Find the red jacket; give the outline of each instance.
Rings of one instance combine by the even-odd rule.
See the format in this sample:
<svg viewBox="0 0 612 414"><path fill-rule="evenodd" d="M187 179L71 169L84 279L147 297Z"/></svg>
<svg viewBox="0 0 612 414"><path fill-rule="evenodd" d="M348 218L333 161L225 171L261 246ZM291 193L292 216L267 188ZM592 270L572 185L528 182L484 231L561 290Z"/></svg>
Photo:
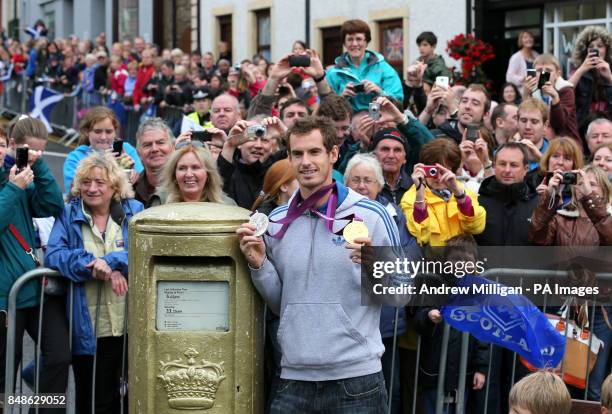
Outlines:
<svg viewBox="0 0 612 414"><path fill-rule="evenodd" d="M141 65L138 71L137 78L133 94L133 101L134 105L140 105L141 98L150 96L149 94L143 90L144 87L153 75L154 71L153 65L148 66Z"/></svg>
<svg viewBox="0 0 612 414"><path fill-rule="evenodd" d="M574 89L569 82L560 83L561 79L557 81L555 86L559 95L560 101L557 105L551 105L550 110L550 125L554 131L556 136L567 136L576 139L581 146L583 143L577 127L575 97Z"/></svg>
<svg viewBox="0 0 612 414"><path fill-rule="evenodd" d="M124 85L127 78L129 74L125 69L118 69L111 74L111 79L110 83L111 85L111 89L119 95L124 95L125 91Z"/></svg>

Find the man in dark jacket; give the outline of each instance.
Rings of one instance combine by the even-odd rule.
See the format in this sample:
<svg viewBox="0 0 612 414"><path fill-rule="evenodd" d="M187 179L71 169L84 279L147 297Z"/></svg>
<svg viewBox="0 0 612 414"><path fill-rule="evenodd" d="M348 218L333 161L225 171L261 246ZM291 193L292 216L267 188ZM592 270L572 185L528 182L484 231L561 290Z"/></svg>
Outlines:
<svg viewBox="0 0 612 414"><path fill-rule="evenodd" d="M223 179L223 191L241 207L250 209L262 188L264 176L270 166L279 159L287 158L286 151L279 151L271 155L272 146L271 129L279 130L281 134L285 132L285 126L276 118L265 118L261 116L248 121L241 120L237 122L230 131L228 138L225 142L222 151L217 160L217 164L220 174ZM250 126L260 126L265 123L267 130L264 136L249 134L247 130Z"/></svg>
<svg viewBox="0 0 612 414"><path fill-rule="evenodd" d="M479 193L479 202L487 212L485 231L475 237L479 245L498 246L519 246L528 244L528 237L529 221L537 202L537 194L534 188L524 180L529 168L527 151L523 144L511 142L501 145L495 155L494 167L495 175L484 180L481 185Z"/></svg>
<svg viewBox="0 0 612 414"><path fill-rule="evenodd" d="M487 212L485 231L475 237L479 245L490 246L514 246L527 245L530 220L538 201L537 194L535 190L525 178L529 170L528 155L526 145L514 142L502 144L495 155L494 164L495 175L487 178L481 183L479 194L479 203ZM510 353L495 345L492 350L487 413L508 412L504 407L511 383L512 364L516 364L516 377L522 375L521 365L516 363ZM485 399L483 393L478 393L478 408L476 412L484 412Z"/></svg>

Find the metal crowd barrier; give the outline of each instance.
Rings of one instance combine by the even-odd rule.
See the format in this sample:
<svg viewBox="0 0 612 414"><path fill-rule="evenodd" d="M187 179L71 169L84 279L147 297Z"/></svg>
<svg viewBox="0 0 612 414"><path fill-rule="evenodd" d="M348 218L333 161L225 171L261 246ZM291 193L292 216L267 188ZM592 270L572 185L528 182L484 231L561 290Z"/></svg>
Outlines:
<svg viewBox="0 0 612 414"><path fill-rule="evenodd" d="M502 276L510 276L520 278L520 285L523 286L523 279L538 278L546 278L547 284L550 280L566 278L570 272L564 271L552 271L532 269L515 269L505 268L503 269L490 269L484 272L480 276L497 280ZM463 331L462 336L460 355L459 376L455 414L464 414L466 409L465 393L468 359L469 333ZM448 346L451 326L443 322L443 335L437 387L436 405L435 414L444 414L444 388L448 355ZM417 396L420 358L422 353L420 334L417 345L415 382L413 393L411 414L417 414ZM490 354L485 385L484 413L488 413L489 389L491 373L493 344L489 346ZM583 400L587 400L589 384L589 361L587 353L586 380ZM612 282L612 273L595 273L595 279ZM592 302L589 326L593 326L597 303ZM513 351L513 362L511 380L511 384L515 384L515 374L514 370L517 354ZM567 334L570 316L568 311L565 322L565 334ZM546 313L548 293L546 294L543 312ZM593 336L591 331L589 338L589 349L590 349ZM559 375L563 376L564 368L562 362Z"/></svg>
<svg viewBox="0 0 612 414"><path fill-rule="evenodd" d="M8 404L8 397L15 394L15 362L14 358L16 341L15 332L16 326L17 298L21 289L25 284L34 279L59 278L69 283L68 293L69 309L68 322L69 349L72 355L72 344L74 289L74 284L67 279L62 277L59 272L46 268L38 268L25 273L16 280L11 288L8 298L5 367L5 387L3 412L10 414L14 413L15 407ZM128 300L126 295L124 321L121 380L120 389L120 413L122 414L128 410L124 405L124 398L127 392L126 369L127 332L128 310L127 306ZM45 291L41 289L39 310L38 337L35 349L35 365L34 392L38 393L40 374L41 337ZM95 399L97 352L97 347L94 356L92 374L91 414L95 414ZM94 335L97 339L97 330L99 325L102 283L98 282ZM66 408L70 402L66 394ZM38 413L39 408L35 407L35 412Z"/></svg>

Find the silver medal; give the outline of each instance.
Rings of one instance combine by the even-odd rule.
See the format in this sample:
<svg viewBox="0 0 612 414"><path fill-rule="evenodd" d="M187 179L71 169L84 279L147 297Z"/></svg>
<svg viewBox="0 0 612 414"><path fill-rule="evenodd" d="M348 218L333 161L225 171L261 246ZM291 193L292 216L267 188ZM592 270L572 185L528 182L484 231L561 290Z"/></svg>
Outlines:
<svg viewBox="0 0 612 414"><path fill-rule="evenodd" d="M251 216L248 223L256 227L254 234L257 237L261 236L265 233L267 229L269 224L269 220L267 216L262 213L256 212Z"/></svg>

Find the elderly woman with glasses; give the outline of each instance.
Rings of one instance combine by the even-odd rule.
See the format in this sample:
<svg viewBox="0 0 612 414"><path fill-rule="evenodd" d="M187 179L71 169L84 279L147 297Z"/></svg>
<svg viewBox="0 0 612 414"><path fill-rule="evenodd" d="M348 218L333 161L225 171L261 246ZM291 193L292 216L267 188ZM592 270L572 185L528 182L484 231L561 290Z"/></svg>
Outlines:
<svg viewBox="0 0 612 414"><path fill-rule="evenodd" d="M169 158L161 173L161 188L156 194L159 201L151 205L181 202L211 202L235 205L233 201L222 192L222 181L213 158L209 150L200 141L182 142Z"/></svg>
<svg viewBox="0 0 612 414"><path fill-rule="evenodd" d="M95 380L95 413L119 413L120 401L117 391L120 387L123 358L121 354L126 352L125 345L126 294L128 289L128 223L132 217L143 209L143 204L133 199L132 187L111 153L93 152L78 165L70 192L72 199L55 222L49 241L44 265L57 270L74 284L73 311L73 367L75 378L77 412L90 412L92 405L92 385ZM94 354L98 369L94 371ZM122 377L126 378L124 369Z"/></svg>

